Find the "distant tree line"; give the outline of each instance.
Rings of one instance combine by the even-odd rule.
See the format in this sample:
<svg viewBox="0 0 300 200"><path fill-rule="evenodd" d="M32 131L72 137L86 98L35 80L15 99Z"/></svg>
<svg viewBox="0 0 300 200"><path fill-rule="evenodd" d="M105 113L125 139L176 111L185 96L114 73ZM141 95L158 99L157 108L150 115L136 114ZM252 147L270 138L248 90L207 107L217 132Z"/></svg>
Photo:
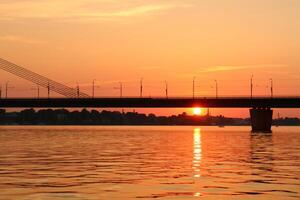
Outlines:
<svg viewBox="0 0 300 200"><path fill-rule="evenodd" d="M70 111L66 109L44 109L38 110L30 109L26 109L19 112L6 112L3 108L0 111L0 125L216 125L220 126L233 125L250 125L250 121L249 118L244 119L240 118L228 118L221 115L219 116L200 116L188 115L184 113L178 115L164 116L157 116L154 114L145 114L134 112L124 112L101 110L103 111L82 109L81 111ZM300 119L296 118L283 118L274 120L274 124L281 125L300 125Z"/></svg>
<svg viewBox="0 0 300 200"><path fill-rule="evenodd" d="M126 112L110 111L102 110L104 111L82 109L81 111L70 111L66 109L44 109L40 110L26 109L19 112L7 112L4 110L0 110L0 124L5 125L14 125L12 124L21 125L240 125L247 124L247 120L235 118L226 118L223 116L191 116L184 113L178 115L164 116L157 116L154 114L148 114L148 115L135 112Z"/></svg>

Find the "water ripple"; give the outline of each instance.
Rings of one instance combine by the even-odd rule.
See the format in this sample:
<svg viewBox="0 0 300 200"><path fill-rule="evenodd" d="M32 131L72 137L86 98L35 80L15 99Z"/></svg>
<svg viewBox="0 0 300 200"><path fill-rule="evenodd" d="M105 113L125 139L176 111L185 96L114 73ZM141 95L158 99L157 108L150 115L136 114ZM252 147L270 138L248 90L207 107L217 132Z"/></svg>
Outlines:
<svg viewBox="0 0 300 200"><path fill-rule="evenodd" d="M135 198L150 199L154 198L175 199L190 199L200 197L207 199L236 199L253 197L255 199L300 199L300 129L295 127L290 128L276 128L273 134L250 134L247 127L231 127L220 129L212 127L197 128L193 127L50 127L0 127L0 199L31 199L130 199Z"/></svg>

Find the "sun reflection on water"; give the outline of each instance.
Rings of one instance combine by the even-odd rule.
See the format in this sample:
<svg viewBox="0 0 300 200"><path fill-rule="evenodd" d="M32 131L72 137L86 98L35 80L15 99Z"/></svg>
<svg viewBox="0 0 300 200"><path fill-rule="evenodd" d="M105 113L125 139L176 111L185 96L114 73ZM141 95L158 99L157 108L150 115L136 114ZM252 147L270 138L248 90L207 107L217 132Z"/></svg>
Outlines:
<svg viewBox="0 0 300 200"><path fill-rule="evenodd" d="M201 129L199 128L195 128L194 131L194 151L193 162L194 176L195 178L199 178L201 175L201 168L200 170L202 156L202 152L201 137Z"/></svg>

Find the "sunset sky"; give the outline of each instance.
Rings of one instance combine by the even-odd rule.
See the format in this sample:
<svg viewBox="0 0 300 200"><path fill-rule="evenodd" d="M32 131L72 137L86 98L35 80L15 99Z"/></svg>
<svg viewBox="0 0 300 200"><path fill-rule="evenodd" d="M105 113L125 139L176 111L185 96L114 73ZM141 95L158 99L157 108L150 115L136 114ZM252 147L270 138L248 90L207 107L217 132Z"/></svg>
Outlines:
<svg viewBox="0 0 300 200"><path fill-rule="evenodd" d="M250 76L254 74L254 95L270 95L270 78L274 79L274 95L299 95L300 79L299 69L300 65L300 0L150 0L0 0L0 57L25 67L31 70L72 87L78 82L82 91L91 94L92 79L97 79L96 96L119 96L118 90L114 89L120 81L124 82L124 96L139 96L139 79L144 79L144 96L164 96L164 81L168 80L170 96L192 96L192 78L196 75L196 95L201 96L214 96L215 87L214 79L219 82L219 96L250 95ZM1 84L10 81L10 96L35 96L34 85L0 70ZM214 114L222 113L228 116L248 116L248 111L217 109ZM299 110L285 110L279 112L291 116L300 116ZM168 113L176 113L184 111L178 110L168 110ZM155 110L160 114L167 111Z"/></svg>

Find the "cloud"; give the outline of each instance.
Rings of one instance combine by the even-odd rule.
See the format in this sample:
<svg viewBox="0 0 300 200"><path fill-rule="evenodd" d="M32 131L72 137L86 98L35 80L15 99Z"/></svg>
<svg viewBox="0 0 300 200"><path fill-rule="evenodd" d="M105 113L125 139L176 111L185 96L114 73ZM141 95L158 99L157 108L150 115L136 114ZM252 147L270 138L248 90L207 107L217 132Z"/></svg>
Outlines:
<svg viewBox="0 0 300 200"><path fill-rule="evenodd" d="M74 0L70 1L52 0L33 0L19 1L14 0L10 1L5 1L0 3L0 20L10 20L31 19L52 20L56 20L60 19L65 20L93 20L97 19L104 20L115 18L131 17L151 14L176 8L186 7L190 6L189 4L172 1L165 1L163 2L155 0L147 1L138 1L140 0L133 1L125 0L121 1L109 0Z"/></svg>
<svg viewBox="0 0 300 200"><path fill-rule="evenodd" d="M252 65L234 66L216 66L204 68L197 72L201 73L205 73L220 72L231 71L247 69L260 68L278 68L287 67L287 65L275 64L277 65L271 64L273 65Z"/></svg>
<svg viewBox="0 0 300 200"><path fill-rule="evenodd" d="M86 16L99 17L126 17L140 15L145 14L156 11L166 10L172 8L172 6L164 5L145 5L147 6L143 6L132 8L127 10L123 10L114 12L103 13L95 14L86 14Z"/></svg>
<svg viewBox="0 0 300 200"><path fill-rule="evenodd" d="M19 43L32 44L41 44L46 42L44 41L43 41L27 38L22 36L12 35L2 35L4 36L0 36L0 41L15 42Z"/></svg>

